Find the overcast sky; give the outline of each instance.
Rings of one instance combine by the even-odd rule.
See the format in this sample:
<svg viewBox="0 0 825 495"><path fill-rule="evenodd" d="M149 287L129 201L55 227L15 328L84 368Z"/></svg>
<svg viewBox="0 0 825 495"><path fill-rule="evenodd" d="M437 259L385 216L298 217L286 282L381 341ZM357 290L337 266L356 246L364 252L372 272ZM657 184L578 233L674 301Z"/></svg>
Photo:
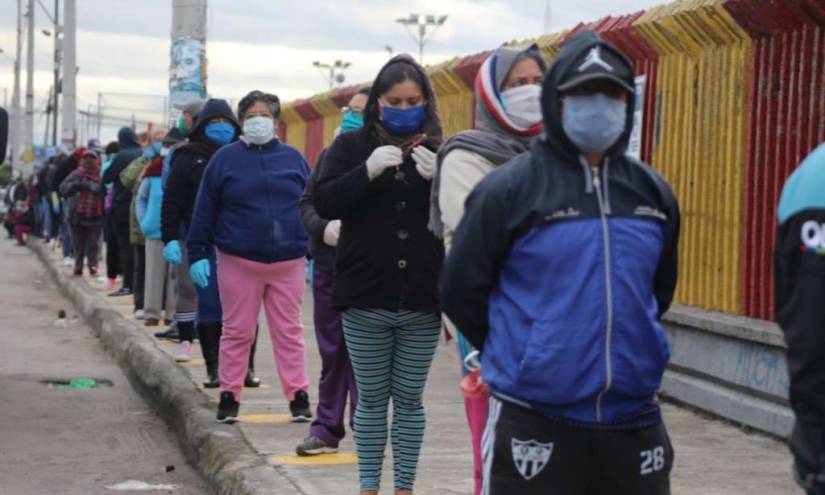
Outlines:
<svg viewBox="0 0 825 495"><path fill-rule="evenodd" d="M412 12L449 15L446 24L438 30L425 48L424 63L436 63L452 57L490 49L510 40L537 37L545 32L545 0L414 0L403 2L371 0L346 1L338 0L209 0L207 56L208 60L207 90L212 96L237 99L250 90L259 89L279 94L283 102L327 90L326 76L311 65L314 60L325 62L341 59L353 63L346 73L348 84L370 80L387 59L386 45L397 51L417 54L417 46L402 26L393 21ZM162 107L162 99L136 96L118 98L110 93L161 95L167 94L171 20L171 0L78 0L78 109L85 110L97 101L97 92L104 92L106 106L122 107L118 114L129 114L132 108ZM551 33L574 26L580 22L647 9L665 0L551 0ZM52 39L41 34L41 29L52 29L51 22L35 2L35 105L40 112L35 121L35 142L40 144L45 123L42 113L52 79ZM11 100L15 46L15 20L16 0L0 0L0 97ZM115 131L107 130L101 138L108 141ZM21 85L25 89L25 50ZM50 10L54 1L42 0Z"/></svg>

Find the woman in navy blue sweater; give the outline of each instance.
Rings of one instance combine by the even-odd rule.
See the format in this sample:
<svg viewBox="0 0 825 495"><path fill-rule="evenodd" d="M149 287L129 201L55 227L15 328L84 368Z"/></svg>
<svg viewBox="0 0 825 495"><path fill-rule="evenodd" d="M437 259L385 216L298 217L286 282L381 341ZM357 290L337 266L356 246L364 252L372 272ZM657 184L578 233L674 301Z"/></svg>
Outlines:
<svg viewBox="0 0 825 495"><path fill-rule="evenodd" d="M239 102L238 115L242 122L243 134L239 141L225 146L213 155L204 173L196 201L187 244L192 280L197 285L206 285L212 275L208 259L209 246L217 248L217 273L223 313L223 331L220 344L219 371L221 394L217 418L219 422L237 422L240 399L260 308L264 305L280 380L294 421L307 421L311 418L305 362L303 328L300 319L308 238L300 219L298 202L307 182L310 170L300 151L276 139L275 130L280 111L278 97L253 90Z"/></svg>

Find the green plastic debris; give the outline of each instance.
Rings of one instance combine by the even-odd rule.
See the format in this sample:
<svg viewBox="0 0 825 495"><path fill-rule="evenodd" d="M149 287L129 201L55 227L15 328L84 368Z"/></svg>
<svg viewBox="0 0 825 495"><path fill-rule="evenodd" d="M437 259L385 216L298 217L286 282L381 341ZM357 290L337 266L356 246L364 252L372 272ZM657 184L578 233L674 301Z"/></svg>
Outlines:
<svg viewBox="0 0 825 495"><path fill-rule="evenodd" d="M98 386L97 381L93 379L70 379L68 386L69 388L78 389L86 389L95 388Z"/></svg>

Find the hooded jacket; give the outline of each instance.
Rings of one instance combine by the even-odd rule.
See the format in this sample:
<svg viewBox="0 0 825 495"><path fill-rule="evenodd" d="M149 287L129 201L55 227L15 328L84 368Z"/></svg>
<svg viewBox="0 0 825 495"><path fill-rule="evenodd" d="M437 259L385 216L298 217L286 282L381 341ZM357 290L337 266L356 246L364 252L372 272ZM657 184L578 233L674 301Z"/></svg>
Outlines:
<svg viewBox="0 0 825 495"><path fill-rule="evenodd" d="M544 80L542 100L546 137L534 143L530 150L487 175L467 199L465 215L456 232L442 278L443 311L482 353L482 374L493 395L537 410L546 416L588 425L623 422L639 414L658 422L660 413L654 399L670 354L659 318L669 307L676 284L679 213L677 203L666 181L648 166L624 155L632 127L633 95L628 102L625 132L606 154L595 174L562 129L559 84L575 67L572 63L596 46L620 53L589 30L573 36L564 46ZM628 84L633 84L629 61L621 55L621 62L627 64Z"/></svg>
<svg viewBox="0 0 825 495"><path fill-rule="evenodd" d="M407 154L398 171L393 166L371 181L367 175L366 160L381 143L377 130L380 125L377 85L373 85L366 107L364 127L339 135L328 149L319 168L319 177L313 193L315 209L322 218L342 220L341 232L337 248L332 303L335 308L341 310L352 307L366 309L403 310L438 313L437 280L443 258L443 243L428 230L430 183L417 173L413 159ZM380 80L384 71L395 63L408 62L420 73L425 84L423 91L429 107L422 129L431 139L425 145L435 152L441 140L441 129L437 114L435 97L424 69L407 56L401 55L392 59L379 73L376 80Z"/></svg>
<svg viewBox="0 0 825 495"><path fill-rule="evenodd" d="M141 231L146 238L152 240L161 240L161 208L163 195L162 178L162 166L165 161L163 157L158 156L153 159L149 166L147 166L143 173L143 177L140 183L136 200L136 215Z"/></svg>
<svg viewBox="0 0 825 495"><path fill-rule="evenodd" d="M113 184L113 208L129 208L132 198L132 193L130 188L124 186L120 180L120 174L136 159L141 156L142 151L136 135L132 129L128 127L122 127L118 133L118 141L121 148L104 174L102 179L104 185Z"/></svg>
<svg viewBox="0 0 825 495"><path fill-rule="evenodd" d="M202 176L211 157L220 147L205 136L205 129L210 119L220 117L227 119L236 128L236 138L241 129L234 114L226 101L218 99L209 99L198 115L189 135L189 141L175 150L172 158L170 171L165 183L161 214L162 240L166 243L181 238L181 228L188 229L191 221L197 193L199 189Z"/></svg>
<svg viewBox="0 0 825 495"><path fill-rule="evenodd" d="M298 201L305 187L310 171L305 159L297 149L276 139L260 146L243 139L223 147L214 154L203 175L188 235L187 246L190 264L208 258L213 245L222 252L261 263L270 263L301 258L307 254L308 236L300 220Z"/></svg>

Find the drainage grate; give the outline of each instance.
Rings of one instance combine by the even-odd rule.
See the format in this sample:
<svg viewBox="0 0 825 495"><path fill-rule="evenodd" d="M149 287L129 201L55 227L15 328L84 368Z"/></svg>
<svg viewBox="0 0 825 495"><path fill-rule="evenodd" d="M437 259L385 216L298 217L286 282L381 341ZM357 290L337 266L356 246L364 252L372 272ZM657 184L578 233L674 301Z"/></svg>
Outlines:
<svg viewBox="0 0 825 495"><path fill-rule="evenodd" d="M110 387L114 385L111 380L98 378L68 378L66 379L49 379L41 380L41 384L52 387L61 388L84 389L92 389L104 386Z"/></svg>

